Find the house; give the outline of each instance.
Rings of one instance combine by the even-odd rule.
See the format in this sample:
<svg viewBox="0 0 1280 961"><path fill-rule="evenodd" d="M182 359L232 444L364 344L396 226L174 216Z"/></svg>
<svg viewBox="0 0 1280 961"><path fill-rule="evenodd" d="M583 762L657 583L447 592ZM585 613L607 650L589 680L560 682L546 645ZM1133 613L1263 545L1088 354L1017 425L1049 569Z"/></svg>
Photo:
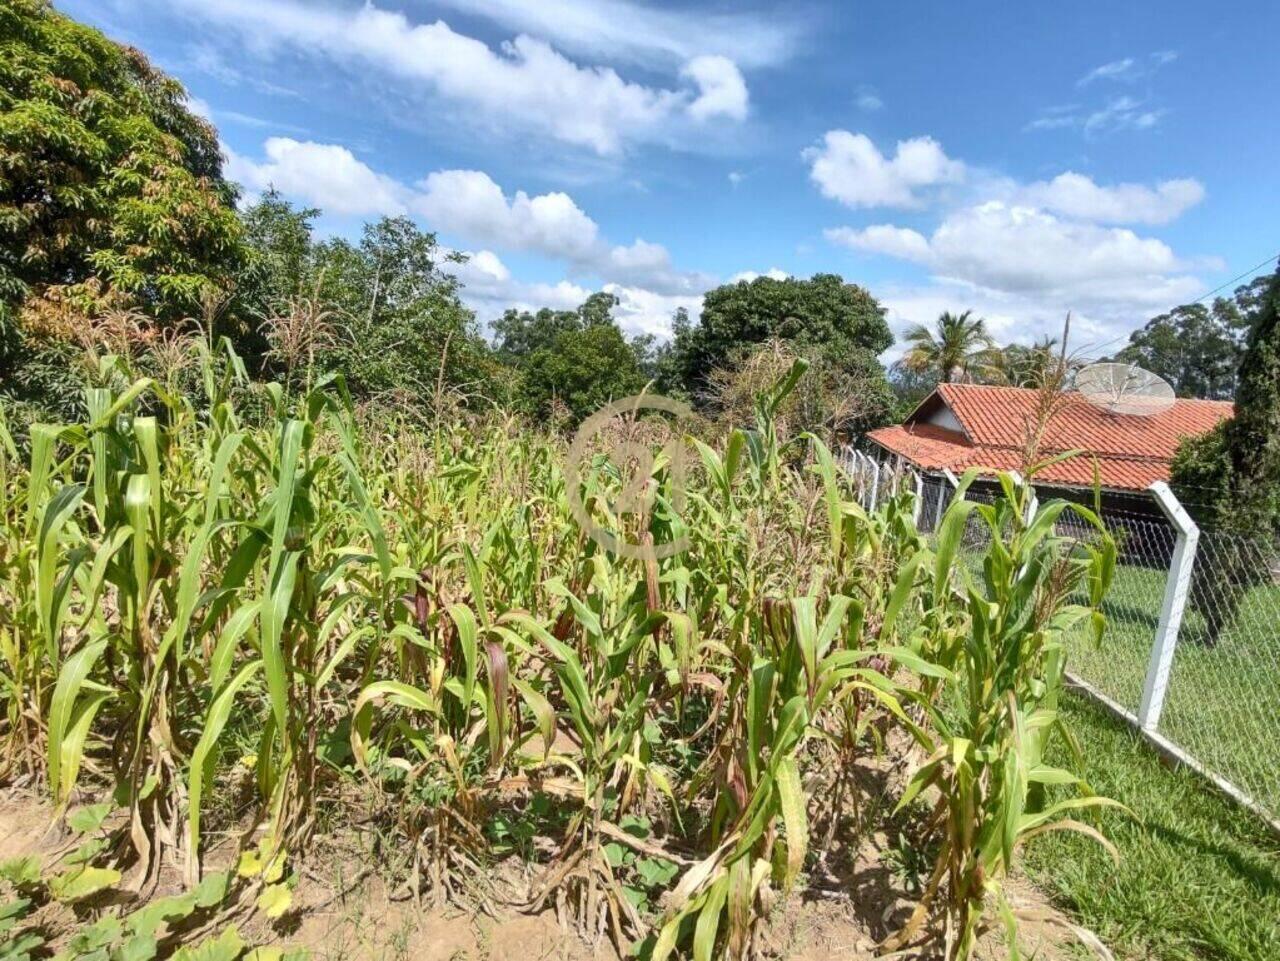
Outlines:
<svg viewBox="0 0 1280 961"><path fill-rule="evenodd" d="M1035 476L1036 485L1068 490L1093 488L1095 463L1103 490L1118 495L1143 493L1154 481L1167 481L1175 452L1182 438L1206 433L1234 412L1231 402L1178 398L1167 409L1145 416L1114 413L1089 403L1083 396L1072 391L1063 397L1044 434L1037 453L1040 461L1062 451L1081 450L1085 454L1051 465ZM1028 425L1033 423L1040 394L1033 389L951 383L939 385L902 424L868 432L866 437L879 459L899 459L926 475L939 475L948 470L957 475L972 467L994 471L1022 468Z"/></svg>

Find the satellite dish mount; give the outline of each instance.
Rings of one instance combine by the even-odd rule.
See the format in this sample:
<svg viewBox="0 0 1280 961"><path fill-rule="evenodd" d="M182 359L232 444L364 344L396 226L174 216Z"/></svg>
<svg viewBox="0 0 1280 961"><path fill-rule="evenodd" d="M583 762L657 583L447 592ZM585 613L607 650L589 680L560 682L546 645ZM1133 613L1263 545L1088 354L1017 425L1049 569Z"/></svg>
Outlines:
<svg viewBox="0 0 1280 961"><path fill-rule="evenodd" d="M1091 364L1078 371L1075 380L1075 388L1088 403L1111 414L1144 417L1164 412L1173 406L1176 397L1172 388L1162 377L1135 365L1109 362Z"/></svg>

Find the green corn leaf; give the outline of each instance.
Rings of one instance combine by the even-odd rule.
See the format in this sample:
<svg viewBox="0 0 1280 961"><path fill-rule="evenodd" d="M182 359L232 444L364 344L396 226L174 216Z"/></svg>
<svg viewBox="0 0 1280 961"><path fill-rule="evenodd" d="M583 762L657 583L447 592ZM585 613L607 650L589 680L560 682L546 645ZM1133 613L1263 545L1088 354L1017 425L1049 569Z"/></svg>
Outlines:
<svg viewBox="0 0 1280 961"><path fill-rule="evenodd" d="M213 783L215 754L214 748L230 716L236 695L252 678L262 665L262 660L254 660L244 665L226 686L214 698L205 717L200 737L192 753L188 779L188 883L195 882L199 860L200 826L204 785Z"/></svg>
<svg viewBox="0 0 1280 961"><path fill-rule="evenodd" d="M220 691L231 669L239 641L252 627L259 615L262 601L255 601L237 608L227 620L219 635L210 659L208 683L211 691Z"/></svg>
<svg viewBox="0 0 1280 961"><path fill-rule="evenodd" d="M827 613L818 631L816 641L816 654L818 659L825 657L844 625L853 599L842 595L834 595L829 599Z"/></svg>
<svg viewBox="0 0 1280 961"><path fill-rule="evenodd" d="M418 710L438 715L440 711L439 704L430 693L402 682L386 680L369 684L361 691L352 707L353 721L351 731L352 751L358 762L363 766L367 763L364 744L369 735L371 721L370 708L374 702L385 700L394 705L412 710Z"/></svg>
<svg viewBox="0 0 1280 961"><path fill-rule="evenodd" d="M133 533L132 552L133 595L131 599L133 617L137 620L146 616L147 599L151 577L151 479L146 475L137 474L129 476L125 497L125 513Z"/></svg>
<svg viewBox="0 0 1280 961"><path fill-rule="evenodd" d="M796 762L793 757L784 757L776 767L776 784L779 792L780 806L787 837L787 862L782 884L783 892L789 891L803 866L808 843L807 801Z"/></svg>
<svg viewBox="0 0 1280 961"><path fill-rule="evenodd" d="M84 485L70 484L60 488L44 507L40 518L37 544L35 594L39 621L47 648L50 664L56 668L59 662L59 643L63 617L69 597L64 592L59 603L56 590L57 565L59 558L59 539L64 526L81 502L85 492Z"/></svg>
<svg viewBox="0 0 1280 961"><path fill-rule="evenodd" d="M487 627L490 621L485 599L484 576L484 567L476 557L469 546L463 544L462 555L465 569L480 623Z"/></svg>
<svg viewBox="0 0 1280 961"><path fill-rule="evenodd" d="M462 702L465 710L470 708L474 692L478 668L478 626L474 612L468 606L461 604L453 604L448 607L447 611L455 626L458 635L459 647L463 657L464 666Z"/></svg>
<svg viewBox="0 0 1280 961"><path fill-rule="evenodd" d="M94 693L78 705L79 695L94 667L106 649L106 638L85 645L67 658L59 673L50 705L48 743L48 773L51 791L56 804L61 804L70 794L79 765L79 751L87 734L87 725L106 694ZM83 733L77 733L77 721L84 729ZM66 761L71 761L70 769L66 769Z"/></svg>
<svg viewBox="0 0 1280 961"><path fill-rule="evenodd" d="M882 616L880 634L881 638L892 637L892 630L908 599L914 594L917 575L921 568L928 562L930 555L928 551L918 551L911 556L901 568L897 579Z"/></svg>
<svg viewBox="0 0 1280 961"><path fill-rule="evenodd" d="M31 450L30 467L27 480L27 528L29 533L34 532L41 526L41 512L54 460L60 429L57 425L36 423L31 425L29 434Z"/></svg>
<svg viewBox="0 0 1280 961"><path fill-rule="evenodd" d="M693 943L693 961L711 961L715 957L714 950L721 917L728 891L729 878L727 872L712 885L707 894L706 899L698 914Z"/></svg>
<svg viewBox="0 0 1280 961"><path fill-rule="evenodd" d="M543 746L543 755L544 759L549 755L555 739L555 710L547 699L526 681L514 676L510 681L533 715Z"/></svg>
<svg viewBox="0 0 1280 961"><path fill-rule="evenodd" d="M155 389L155 382L150 378L142 378L135 381L125 390L96 418L92 421L89 427L90 430L99 430L108 426L112 420L142 394L149 389Z"/></svg>
<svg viewBox="0 0 1280 961"><path fill-rule="evenodd" d="M161 497L162 493L158 431L158 425L154 416L134 417L133 428L148 480L149 506L155 528L160 539L163 540Z"/></svg>
<svg viewBox="0 0 1280 961"><path fill-rule="evenodd" d="M373 625L365 625L349 632L345 638L338 644L330 658L316 677L313 685L316 690L324 688L334 674L336 670L350 655L358 643L364 639L374 637L376 633Z"/></svg>
<svg viewBox="0 0 1280 961"><path fill-rule="evenodd" d="M963 500L962 493L965 485L963 483L944 515L937 537L934 558L935 563L933 602L934 607L943 607L949 588L951 574L969 516L978 506L975 502Z"/></svg>
<svg viewBox="0 0 1280 961"><path fill-rule="evenodd" d="M955 676L953 672L942 666L930 661L907 648L896 647L881 648L880 653L907 668L920 675L945 680L953 680Z"/></svg>
<svg viewBox="0 0 1280 961"><path fill-rule="evenodd" d="M291 552L283 560L270 587L270 593L260 604L261 646L268 692L277 729L283 737L287 737L289 676L283 648L283 633L294 590L299 555Z"/></svg>

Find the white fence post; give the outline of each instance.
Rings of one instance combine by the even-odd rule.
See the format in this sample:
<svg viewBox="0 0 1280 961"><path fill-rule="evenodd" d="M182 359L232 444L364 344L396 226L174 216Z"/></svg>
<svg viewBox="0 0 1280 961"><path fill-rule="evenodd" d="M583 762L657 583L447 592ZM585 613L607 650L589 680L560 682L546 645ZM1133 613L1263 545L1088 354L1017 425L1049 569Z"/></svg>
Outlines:
<svg viewBox="0 0 1280 961"><path fill-rule="evenodd" d="M1157 729L1163 705L1183 614L1187 600L1200 530L1165 482L1154 482L1149 489L1177 533L1167 578L1163 604L1151 651L1137 718L1142 728L1150 733Z"/></svg>
<svg viewBox="0 0 1280 961"><path fill-rule="evenodd" d="M922 473L913 469L911 472L914 477L915 498L913 508L913 523L918 529L919 525L920 517L923 507L923 494L924 486Z"/></svg>
<svg viewBox="0 0 1280 961"><path fill-rule="evenodd" d="M935 510L933 529L936 532L939 526L944 506L944 496L945 490L940 483ZM944 468L942 472L946 480L952 485L953 489L959 488L959 480L953 472Z"/></svg>
<svg viewBox="0 0 1280 961"><path fill-rule="evenodd" d="M880 478L880 465L879 461L868 456L867 460L871 473L871 484L868 510L873 512L876 508L878 499Z"/></svg>

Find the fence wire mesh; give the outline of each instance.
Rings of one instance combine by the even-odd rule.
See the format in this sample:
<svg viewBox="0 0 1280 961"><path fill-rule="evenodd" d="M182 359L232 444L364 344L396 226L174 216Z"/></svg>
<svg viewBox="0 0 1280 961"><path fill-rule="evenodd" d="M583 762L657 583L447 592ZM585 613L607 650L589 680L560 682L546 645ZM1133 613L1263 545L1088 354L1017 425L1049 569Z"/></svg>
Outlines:
<svg viewBox="0 0 1280 961"><path fill-rule="evenodd" d="M1204 529L1200 534L1186 610L1175 653L1158 730L1206 766L1227 778L1275 817L1280 817L1280 770L1272 753L1280 741L1280 583L1277 578L1280 549L1271 538Z"/></svg>
<svg viewBox="0 0 1280 961"><path fill-rule="evenodd" d="M1084 632L1069 641L1069 671L1122 708L1135 724L1144 724L1212 774L1224 779L1267 815L1280 820L1280 767L1270 757L1280 741L1280 545L1270 536L1202 529L1190 559L1191 575L1179 630L1171 638L1173 654L1163 698L1144 705L1144 688L1162 640L1161 626L1171 579L1176 574L1178 531L1151 495L1112 495L1104 502L1101 518L1118 545L1117 569L1104 606L1108 626L1101 646L1095 646ZM934 533L956 491L947 477L930 475L908 480L896 466L894 483L918 491L917 525L922 532ZM883 499L889 464L874 465L869 457L846 454L845 464L860 500L868 509ZM972 515L965 527L962 562L975 571L991 534L984 523ZM1059 517L1057 534L1082 540L1097 537L1095 529L1069 510ZM1000 493L993 484L979 482L967 490L967 499L989 503Z"/></svg>
<svg viewBox="0 0 1280 961"><path fill-rule="evenodd" d="M1102 644L1097 646L1083 634L1070 642L1069 669L1136 716L1139 711L1146 676L1161 616L1168 574L1176 540L1176 531L1151 503L1156 516L1118 511L1104 511L1102 519L1117 544L1117 565L1112 584L1102 606L1108 622ZM1056 526L1059 534L1081 538L1095 536L1095 531L1076 515L1064 514Z"/></svg>

